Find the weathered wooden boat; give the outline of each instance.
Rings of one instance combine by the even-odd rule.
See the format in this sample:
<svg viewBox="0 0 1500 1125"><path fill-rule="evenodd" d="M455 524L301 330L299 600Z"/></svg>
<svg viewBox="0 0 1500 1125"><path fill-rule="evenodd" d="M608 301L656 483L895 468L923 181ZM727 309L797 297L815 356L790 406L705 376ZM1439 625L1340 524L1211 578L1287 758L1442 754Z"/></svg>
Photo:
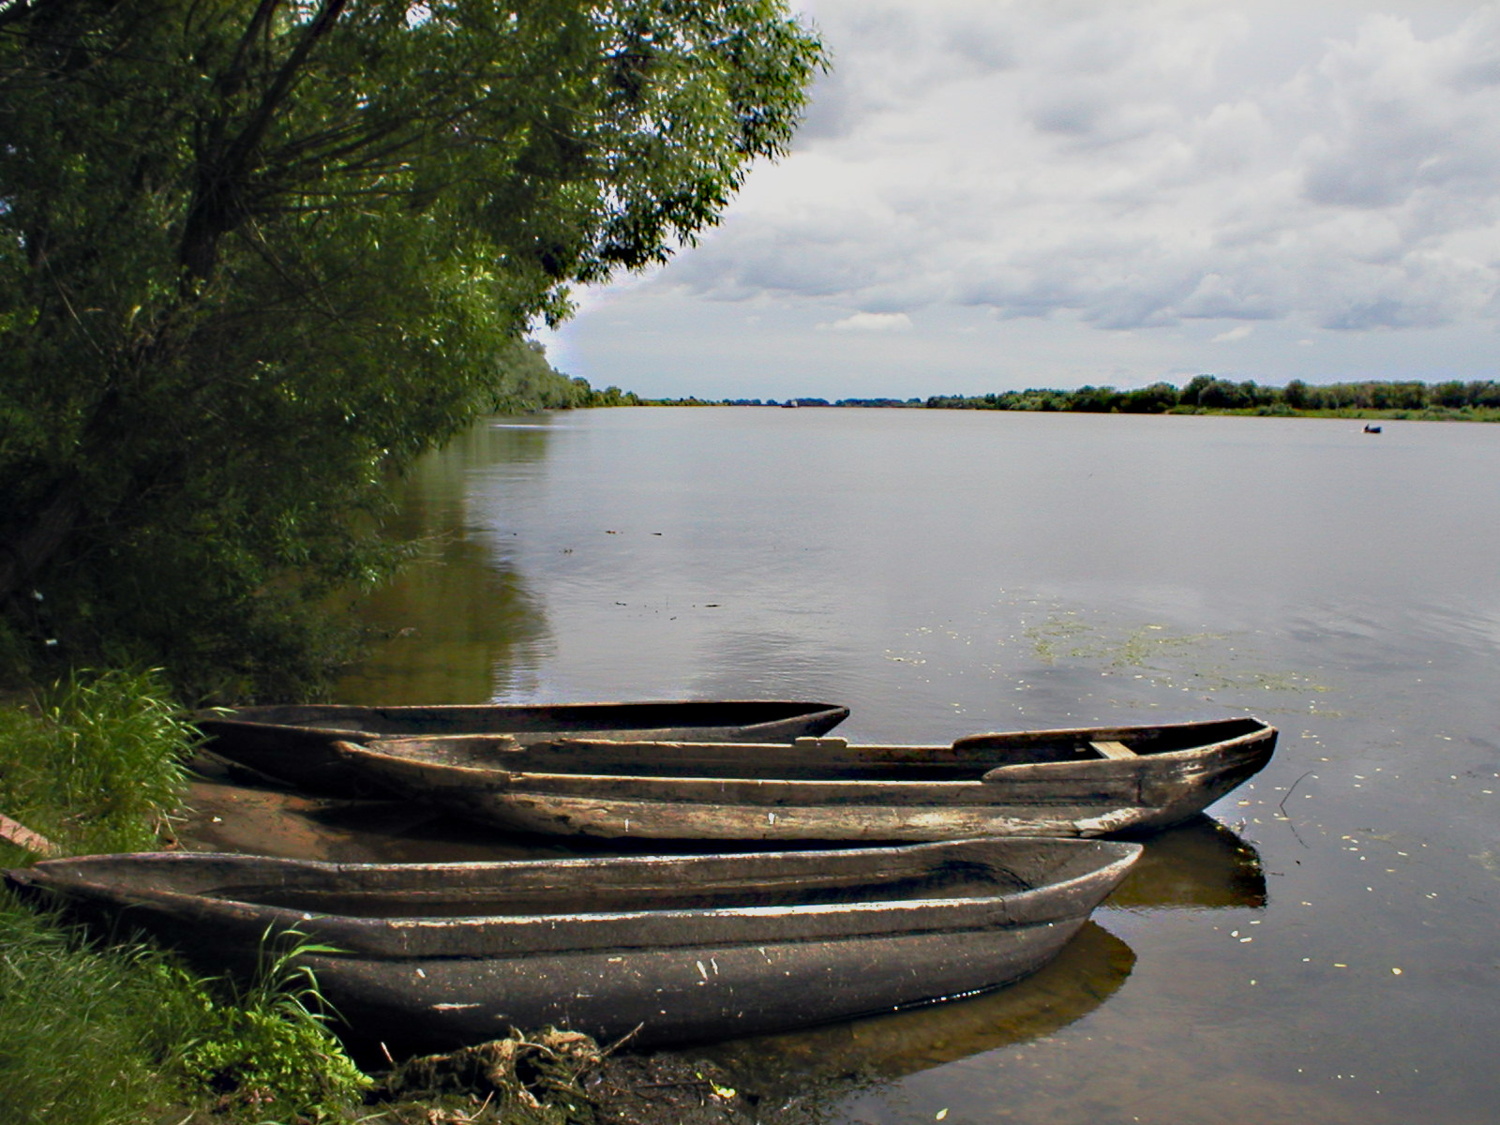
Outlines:
<svg viewBox="0 0 1500 1125"><path fill-rule="evenodd" d="M997 988L1029 974L1053 958L1137 859L1141 845L1106 841L990 839L878 848L715 855L624 857L445 864L338 864L215 853L144 853L51 860L6 874L13 887L56 891L84 914L155 932L219 971L249 971L268 931L294 930L330 948L298 957L315 972L320 990L353 1029L407 1050L470 1043L549 1024L643 1045L727 1038L852 1017Z"/></svg>
<svg viewBox="0 0 1500 1125"><path fill-rule="evenodd" d="M1098 836L1156 831L1196 814L1262 768L1273 754L1277 731L1257 719L1247 717L1159 726L1087 728L973 735L946 746L851 745L839 738L803 738L784 745L732 745L659 741L607 742L567 739L521 746L511 739L377 740L365 746L337 743L337 750L353 768L363 769L395 791L513 831L622 838L899 841L994 835Z"/></svg>
<svg viewBox="0 0 1500 1125"><path fill-rule="evenodd" d="M848 716L848 708L814 701L763 700L652 701L534 705L449 705L372 707L352 705L292 705L243 707L230 711L204 711L194 721L209 740L209 751L264 775L322 795L348 797L370 795L370 778L350 773L331 748L336 740L362 742L372 738L507 734L521 743L562 733L582 734L595 739L638 739L753 742L778 742L826 733Z"/></svg>

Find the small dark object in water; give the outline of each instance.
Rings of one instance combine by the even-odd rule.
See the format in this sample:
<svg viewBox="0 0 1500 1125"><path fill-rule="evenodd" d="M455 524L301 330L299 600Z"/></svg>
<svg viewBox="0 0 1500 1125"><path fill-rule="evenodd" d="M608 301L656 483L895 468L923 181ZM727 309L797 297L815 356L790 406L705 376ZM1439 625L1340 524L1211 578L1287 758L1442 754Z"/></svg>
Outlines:
<svg viewBox="0 0 1500 1125"><path fill-rule="evenodd" d="M1378 425L1365 424L1363 432L1371 434L1380 434L1382 431L1382 427Z"/></svg>

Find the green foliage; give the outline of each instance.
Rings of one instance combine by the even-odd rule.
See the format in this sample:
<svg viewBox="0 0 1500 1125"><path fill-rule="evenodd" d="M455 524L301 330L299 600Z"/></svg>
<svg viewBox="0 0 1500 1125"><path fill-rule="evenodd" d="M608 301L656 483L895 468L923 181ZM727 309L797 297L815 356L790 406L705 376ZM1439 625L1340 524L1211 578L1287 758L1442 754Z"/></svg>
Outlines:
<svg viewBox="0 0 1500 1125"><path fill-rule="evenodd" d="M296 963L303 955L330 952L330 947L305 941L295 930L264 937L259 974L246 987L233 989L232 1002L205 1008L211 1017L206 1033L181 1051L180 1070L193 1085L220 1093L223 1105L315 1119L338 1115L356 1101L371 1080L356 1068L324 1024L323 1003L312 970Z"/></svg>
<svg viewBox="0 0 1500 1125"><path fill-rule="evenodd" d="M1178 393L1175 387L1162 381L1138 390L1126 392L1119 407L1123 412L1138 413L1163 413L1178 404Z"/></svg>
<svg viewBox="0 0 1500 1125"><path fill-rule="evenodd" d="M81 930L63 924L55 915L35 912L0 889L0 1065L0 1117L9 1125L130 1125L152 1119L147 1109L176 1100L178 1086L167 1070L178 1038L198 1028L205 1005L189 978L165 956L137 943L103 949L88 942Z"/></svg>
<svg viewBox="0 0 1500 1125"><path fill-rule="evenodd" d="M0 891L0 1102L7 1125L62 1122L97 1125L150 1119L146 1109L189 1098L217 1100L222 1106L320 1116L355 1099L366 1083L323 1024L314 979L295 959L320 947L285 941L267 943L260 973L246 988L196 979L169 956L134 939L106 946L51 911L37 911ZM129 851L155 847L165 816L181 802L185 763L199 736L165 697L158 672L69 676L31 705L0 708L0 783L5 812L72 852ZM3 846L0 862L20 864L28 859L17 847Z"/></svg>
<svg viewBox="0 0 1500 1125"><path fill-rule="evenodd" d="M159 662L192 695L276 696L317 688L317 670L339 656L339 636L308 613L340 590L377 582L403 555L377 534L390 476L500 402L579 398L583 387L533 386L519 342L529 325L568 314L568 285L659 262L715 219L754 159L783 151L822 49L774 0L529 1L500 7L486 0L207 4L194 0L42 1L0 8L0 496L0 602L32 665L51 651L72 662Z"/></svg>
<svg viewBox="0 0 1500 1125"><path fill-rule="evenodd" d="M166 1106L190 1104L210 1110L223 1121L314 1120L351 1117L369 1083L323 1024L314 979L293 963L297 956L320 947L297 943L296 933L268 943L260 975L244 989L201 979L186 971L175 957L139 940L107 945L50 911L38 911L0 890L0 1117L9 1125L130 1125L159 1118Z"/></svg>
<svg viewBox="0 0 1500 1125"><path fill-rule="evenodd" d="M4 793L4 812L73 853L142 850L155 845L168 813L178 806L185 781L185 763L199 739L197 732L168 699L159 672L116 672L93 675L85 673L66 677L41 696L37 707L0 707L0 792Z"/></svg>
<svg viewBox="0 0 1500 1125"><path fill-rule="evenodd" d="M595 391L585 379L568 377L557 371L547 362L544 349L536 342L517 340L498 352L494 360L498 375L490 408L496 413L523 413L536 411L641 404L637 397L612 386L603 391Z"/></svg>

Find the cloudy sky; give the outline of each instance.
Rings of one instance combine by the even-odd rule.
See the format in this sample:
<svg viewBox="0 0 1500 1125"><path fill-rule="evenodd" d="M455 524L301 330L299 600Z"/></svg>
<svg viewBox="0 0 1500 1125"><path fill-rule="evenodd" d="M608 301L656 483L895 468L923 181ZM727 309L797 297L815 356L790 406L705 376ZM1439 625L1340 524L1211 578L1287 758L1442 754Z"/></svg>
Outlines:
<svg viewBox="0 0 1500 1125"><path fill-rule="evenodd" d="M718 228L661 270L581 293L579 315L547 344L554 364L571 374L658 397L906 397L1042 386L1181 384L1201 371L1278 386L1289 380L1496 378L1500 302L1500 3L1394 0L793 0L831 47L835 69L818 83L791 156L756 169Z"/></svg>

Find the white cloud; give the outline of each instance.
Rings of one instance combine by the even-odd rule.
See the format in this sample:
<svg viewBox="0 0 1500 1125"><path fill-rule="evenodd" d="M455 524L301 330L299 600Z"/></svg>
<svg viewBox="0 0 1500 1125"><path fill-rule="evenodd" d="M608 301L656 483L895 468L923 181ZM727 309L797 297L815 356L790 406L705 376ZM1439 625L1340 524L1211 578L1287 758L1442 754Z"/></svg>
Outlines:
<svg viewBox="0 0 1500 1125"><path fill-rule="evenodd" d="M1211 343L1230 343L1245 339L1251 335L1253 328L1248 325L1239 325L1211 338Z"/></svg>
<svg viewBox="0 0 1500 1125"><path fill-rule="evenodd" d="M831 323L820 323L817 328L839 331L876 332L882 333L911 331L912 325L910 317L904 313L880 313L859 312Z"/></svg>

